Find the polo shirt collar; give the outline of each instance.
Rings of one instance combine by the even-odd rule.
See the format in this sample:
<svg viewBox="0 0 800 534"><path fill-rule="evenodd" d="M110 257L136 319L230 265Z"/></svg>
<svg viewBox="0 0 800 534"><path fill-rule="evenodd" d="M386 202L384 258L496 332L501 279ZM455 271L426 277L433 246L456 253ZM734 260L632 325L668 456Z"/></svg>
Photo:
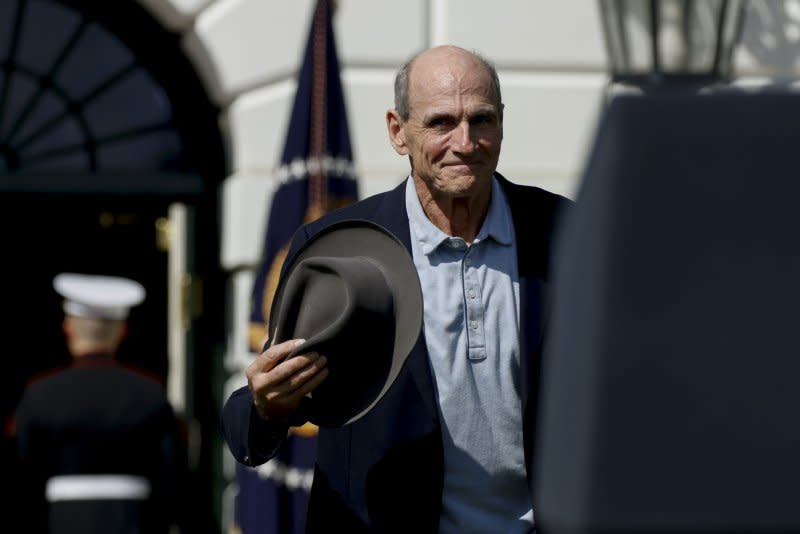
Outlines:
<svg viewBox="0 0 800 534"><path fill-rule="evenodd" d="M493 174L492 179L492 191L489 209L483 224L475 239L475 243L490 239L504 246L511 246L513 241L513 229L511 225L510 211L503 192L497 180ZM410 223L413 229L413 237L417 239L423 253L428 255L444 243L449 242L453 239L433 224L425 214L416 192L413 178L408 176L406 186L406 205Z"/></svg>

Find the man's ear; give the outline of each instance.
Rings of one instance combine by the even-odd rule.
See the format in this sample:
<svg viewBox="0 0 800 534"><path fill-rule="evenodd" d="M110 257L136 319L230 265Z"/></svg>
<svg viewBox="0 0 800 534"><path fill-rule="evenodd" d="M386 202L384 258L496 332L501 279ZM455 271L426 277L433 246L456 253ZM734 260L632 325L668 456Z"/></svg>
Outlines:
<svg viewBox="0 0 800 534"><path fill-rule="evenodd" d="M395 109L389 109L386 114L386 121L390 142L397 153L402 156L408 155L409 151L406 142L404 127L404 124L398 113Z"/></svg>

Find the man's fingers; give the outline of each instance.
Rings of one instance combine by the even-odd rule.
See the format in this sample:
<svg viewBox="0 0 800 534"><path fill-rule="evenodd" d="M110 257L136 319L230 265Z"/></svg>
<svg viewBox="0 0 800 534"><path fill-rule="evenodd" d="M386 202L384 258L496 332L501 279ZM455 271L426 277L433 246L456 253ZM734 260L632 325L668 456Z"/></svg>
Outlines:
<svg viewBox="0 0 800 534"><path fill-rule="evenodd" d="M324 367L314 374L304 383L299 386L293 393L294 396L302 397L303 396L317 388L329 375L329 368Z"/></svg>
<svg viewBox="0 0 800 534"><path fill-rule="evenodd" d="M290 416L296 409L302 397L317 386L327 377L326 358L312 355L300 355L281 363L269 372L257 373L250 382L255 406L262 418L269 419L284 419Z"/></svg>
<svg viewBox="0 0 800 534"><path fill-rule="evenodd" d="M251 389L264 392L270 395L289 395L315 375L326 366L327 359L313 353L305 355L299 355L283 362L268 372L260 373L251 380Z"/></svg>
<svg viewBox="0 0 800 534"><path fill-rule="evenodd" d="M266 372L271 370L278 364L283 361L288 354L295 348L306 341L302 339L290 340L271 346L265 351L258 355L252 363L247 368L246 374L249 382L258 373Z"/></svg>
<svg viewBox="0 0 800 534"><path fill-rule="evenodd" d="M328 373L327 364L327 359L323 356L317 356L312 363L293 375L282 385L286 388L286 392L290 395L295 395L299 393L299 397L312 390L320 382L319 377L321 373L326 377ZM313 383L309 390L309 383Z"/></svg>

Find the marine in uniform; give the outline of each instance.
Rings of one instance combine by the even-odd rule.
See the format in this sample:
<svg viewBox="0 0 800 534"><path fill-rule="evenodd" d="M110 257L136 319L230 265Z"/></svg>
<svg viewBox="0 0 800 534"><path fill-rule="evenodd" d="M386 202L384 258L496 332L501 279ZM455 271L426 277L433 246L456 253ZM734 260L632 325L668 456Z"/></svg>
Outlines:
<svg viewBox="0 0 800 534"><path fill-rule="evenodd" d="M115 354L126 333L128 310L145 299L145 289L135 281L123 278L65 273L54 278L54 288L65 299L63 328L72 362L67 368L35 380L26 388L16 414L16 433L28 501L35 509L34 517L43 533L146 533L167 532L176 519L179 487L185 475L185 449L180 438L179 427L163 386L155 378L115 361Z"/></svg>

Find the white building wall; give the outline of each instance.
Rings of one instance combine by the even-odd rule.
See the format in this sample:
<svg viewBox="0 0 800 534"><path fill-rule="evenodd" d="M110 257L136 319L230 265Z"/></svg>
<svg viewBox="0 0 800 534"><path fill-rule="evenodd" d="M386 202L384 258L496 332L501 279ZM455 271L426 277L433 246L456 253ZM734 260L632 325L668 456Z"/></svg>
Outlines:
<svg viewBox="0 0 800 534"><path fill-rule="evenodd" d="M525 0L338 0L334 23L356 168L362 197L393 188L409 171L407 160L396 155L387 138L384 115L393 104L393 80L396 69L413 54L435 44L450 43L479 51L497 64L505 105L504 143L499 170L515 181L538 185L566 195L573 195L585 152L590 141L605 81L603 46L596 6L593 1ZM242 370L251 359L245 339L253 274L259 262L271 192L276 185L273 174L279 162L296 85L295 76L301 62L315 0L140 0L170 29L181 34L183 46L221 110L220 124L228 141L230 174L222 184L222 223L221 264L230 273L228 287L226 369L232 373L226 391L244 383ZM225 491L224 515L230 518L233 491ZM225 461L228 478L233 480L233 462Z"/></svg>
<svg viewBox="0 0 800 534"><path fill-rule="evenodd" d="M515 181L538 185L566 195L573 195L585 152L590 141L605 81L605 57L596 3L556 0L495 0L489 4L478 0L339 0L333 18L361 196L367 196L395 186L408 172L408 162L394 153L387 138L384 117L393 100L393 76L399 65L415 53L435 44L450 43L479 51L498 65L506 108L504 143L499 170ZM230 176L223 182L221 264L231 272L231 312L231 333L243 331L241 321L249 304L246 291L241 290L242 271L252 271L258 264L271 191L276 185L272 175L279 161L296 84L294 78L300 65L315 1L307 0L140 0L168 27L183 34L183 45L222 110L221 123L229 144ZM228 349L230 361L246 361L246 355L238 354L244 346L231 336Z"/></svg>
<svg viewBox="0 0 800 534"><path fill-rule="evenodd" d="M490 3L480 0L338 0L334 23L356 165L362 197L386 190L399 182L408 171L408 163L393 152L385 132L384 113L392 104L392 85L395 69L412 54L435 44L450 43L476 50L497 63L506 105L504 146L498 170L516 181L537 185L573 197L583 161L591 141L606 81L604 49L597 2L588 0L495 0ZM222 111L219 123L229 142L230 173L223 185L221 264L232 273L257 267L270 195L275 183L272 174L279 160L295 88L295 75L301 61L315 0L139 0L167 27L182 35L182 44ZM742 40L736 56L737 70L747 78L796 79L800 65L800 0L750 0ZM248 303L243 291L234 293L232 317L243 317Z"/></svg>
<svg viewBox="0 0 800 534"><path fill-rule="evenodd" d="M408 172L408 163L396 155L388 143L383 114L391 105L394 70L412 54L433 45L448 43L479 51L498 65L506 108L504 145L498 170L515 181L537 185L568 196L574 196L584 157L592 141L606 81L604 49L597 3L591 0L338 0L334 23L356 165L363 197L394 187ZM222 185L222 222L221 265L229 271L229 336L226 360L230 371L241 368L249 359L244 338L252 274L258 263L271 191L276 184L272 175L278 164L295 89L295 75L302 58L315 0L140 0L171 30L182 34L182 43L222 111L219 123L229 142L230 174ZM753 0L749 2L742 47L736 55L737 68L745 75L796 79L800 54L800 0ZM241 382L241 375L234 375L231 384Z"/></svg>

